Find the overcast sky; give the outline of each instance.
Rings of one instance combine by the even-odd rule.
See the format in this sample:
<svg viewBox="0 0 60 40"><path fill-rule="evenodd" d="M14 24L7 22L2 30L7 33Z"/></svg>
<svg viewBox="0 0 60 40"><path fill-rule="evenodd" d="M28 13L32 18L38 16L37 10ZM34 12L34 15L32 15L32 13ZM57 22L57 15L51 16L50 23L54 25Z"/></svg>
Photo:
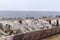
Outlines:
<svg viewBox="0 0 60 40"><path fill-rule="evenodd" d="M7 17L17 17L17 16L21 16L21 17L30 17L33 16L33 17L40 17L40 16L60 15L60 12L39 12L39 11L60 11L60 0L0 0L0 16L2 16L2 17L5 16L6 17L7 16ZM29 12L29 11L37 11L37 12ZM23 11L22 13L21 11ZM26 11L25 13L24 11ZM2 10L3 10L3 11ZM6 11L6 12L5 12ZM19 11L20 11L20 12ZM28 11L28 12L27 12Z"/></svg>
<svg viewBox="0 0 60 40"><path fill-rule="evenodd" d="M20 10L24 11L22 10L27 11L60 11L60 0L0 0L0 10L19 10L22 11Z"/></svg>

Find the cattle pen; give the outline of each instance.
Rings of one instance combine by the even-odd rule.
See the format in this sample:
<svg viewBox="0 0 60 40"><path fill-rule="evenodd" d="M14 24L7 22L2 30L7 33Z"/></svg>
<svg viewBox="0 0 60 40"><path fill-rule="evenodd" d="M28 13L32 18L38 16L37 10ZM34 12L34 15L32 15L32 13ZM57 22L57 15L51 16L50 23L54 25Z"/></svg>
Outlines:
<svg viewBox="0 0 60 40"><path fill-rule="evenodd" d="M12 34L10 35L0 37L0 40L39 40L43 39L47 37L49 37L56 34L59 34L60 32L59 19L54 19L53 22L54 20L54 25L51 19L44 20L43 18L43 20L48 22L50 23L48 24L53 26L51 28L47 26L46 25L46 29L43 28L45 27L41 28L39 29L41 30L35 30L24 33L20 33L13 35ZM30 19L29 18L29 20L30 20ZM36 22L36 19L35 20ZM40 19L39 18L39 20L40 20ZM25 19L25 21L26 21L26 20ZM47 20L48 20L49 21L47 21ZM55 20L56 20L56 21L55 22ZM21 22L20 21L20 23L21 23ZM24 23L24 22L23 21L23 23ZM46 23L45 22L45 24L46 24ZM37 27L37 29L38 29L38 28Z"/></svg>

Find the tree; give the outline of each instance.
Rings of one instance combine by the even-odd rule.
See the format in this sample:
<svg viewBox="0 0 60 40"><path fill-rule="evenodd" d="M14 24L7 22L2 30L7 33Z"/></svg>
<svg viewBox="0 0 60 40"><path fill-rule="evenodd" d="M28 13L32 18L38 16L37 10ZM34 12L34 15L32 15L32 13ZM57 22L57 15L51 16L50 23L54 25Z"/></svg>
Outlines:
<svg viewBox="0 0 60 40"><path fill-rule="evenodd" d="M60 18L60 15L56 15L55 18Z"/></svg>
<svg viewBox="0 0 60 40"><path fill-rule="evenodd" d="M30 19L34 19L34 17L30 17Z"/></svg>
<svg viewBox="0 0 60 40"><path fill-rule="evenodd" d="M27 16L26 19L29 19Z"/></svg>
<svg viewBox="0 0 60 40"><path fill-rule="evenodd" d="M44 18L48 18L45 16L41 17Z"/></svg>

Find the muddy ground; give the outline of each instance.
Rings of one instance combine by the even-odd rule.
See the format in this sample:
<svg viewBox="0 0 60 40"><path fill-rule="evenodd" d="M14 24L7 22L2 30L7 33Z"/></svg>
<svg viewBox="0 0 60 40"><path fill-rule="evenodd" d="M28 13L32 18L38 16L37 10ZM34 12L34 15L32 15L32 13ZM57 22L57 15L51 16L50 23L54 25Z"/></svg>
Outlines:
<svg viewBox="0 0 60 40"><path fill-rule="evenodd" d="M55 34L57 35L53 35L53 36L42 39L43 40L60 40L60 34Z"/></svg>

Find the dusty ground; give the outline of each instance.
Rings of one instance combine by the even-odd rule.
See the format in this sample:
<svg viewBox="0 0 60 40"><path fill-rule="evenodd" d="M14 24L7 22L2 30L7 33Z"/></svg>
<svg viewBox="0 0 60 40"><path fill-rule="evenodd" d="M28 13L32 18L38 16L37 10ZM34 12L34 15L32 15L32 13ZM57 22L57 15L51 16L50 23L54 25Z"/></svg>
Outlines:
<svg viewBox="0 0 60 40"><path fill-rule="evenodd" d="M41 40L60 40L60 34L56 34L56 35L43 39Z"/></svg>

